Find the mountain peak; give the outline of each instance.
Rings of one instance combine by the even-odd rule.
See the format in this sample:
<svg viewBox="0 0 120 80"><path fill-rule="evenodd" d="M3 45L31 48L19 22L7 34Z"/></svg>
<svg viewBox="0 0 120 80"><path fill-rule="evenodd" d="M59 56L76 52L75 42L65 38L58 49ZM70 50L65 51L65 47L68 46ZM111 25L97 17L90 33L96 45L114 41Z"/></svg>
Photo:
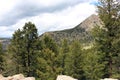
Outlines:
<svg viewBox="0 0 120 80"><path fill-rule="evenodd" d="M93 38L90 32L92 28L93 28L98 25L98 26L102 26L102 22L99 17L99 16L94 14L92 15L86 19L81 23L75 27L71 29L61 30L63 31L57 31L47 32L43 34L40 36L41 38L45 36L43 35L50 35L55 41L59 43L61 40L66 39L70 41L70 42L74 40L78 40L82 42L83 43L90 43L93 39Z"/></svg>
<svg viewBox="0 0 120 80"><path fill-rule="evenodd" d="M86 19L76 27L79 28L83 28L87 31L91 30L93 27L98 26L96 25L102 26L102 22L99 17L98 15L92 14L91 16Z"/></svg>

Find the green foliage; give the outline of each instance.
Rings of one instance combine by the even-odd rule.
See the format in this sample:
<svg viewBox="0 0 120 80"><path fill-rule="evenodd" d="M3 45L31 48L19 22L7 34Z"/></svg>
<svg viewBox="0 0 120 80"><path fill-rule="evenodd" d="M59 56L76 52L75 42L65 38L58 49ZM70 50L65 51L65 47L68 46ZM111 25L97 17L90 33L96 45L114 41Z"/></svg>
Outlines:
<svg viewBox="0 0 120 80"><path fill-rule="evenodd" d="M83 57L82 56L83 54L81 46L79 42L80 41L75 41L71 44L70 49L70 53L68 55L66 62L67 62L66 65L66 73L67 75L72 76L80 80L83 79L84 79L84 77L83 73L84 73L82 65L83 61Z"/></svg>
<svg viewBox="0 0 120 80"><path fill-rule="evenodd" d="M58 57L62 71L61 72L62 75L66 75L67 74L66 71L67 64L66 66L67 61L66 60L70 52L70 47L68 41L65 39L61 41L61 45L59 51L59 57Z"/></svg>
<svg viewBox="0 0 120 80"><path fill-rule="evenodd" d="M95 29L94 30L94 34L96 47L97 51L99 51L102 55L103 53L103 57L101 58L101 62L107 63L105 65L104 71L105 71L103 78L104 77L112 77L117 74L119 74L120 70L116 70L120 67L116 66L118 65L117 62L119 57L120 59L119 54L120 54L119 47L120 46L116 46L120 43L119 37L120 39L119 35L118 37L120 30L119 32L120 28L119 29L120 23L119 24L120 19L120 13L119 15L120 8L119 8L120 6L119 1L115 0L99 0L98 8L98 12L99 16L103 22L103 26L102 27L98 27Z"/></svg>
<svg viewBox="0 0 120 80"><path fill-rule="evenodd" d="M101 62L102 54L101 56L101 52L100 54L98 50L97 52L93 46L92 48L84 51L85 53L83 56L83 65L82 63L83 67L84 73L87 79L88 80L97 80L101 79L104 73L104 71L103 71L105 63Z"/></svg>
<svg viewBox="0 0 120 80"><path fill-rule="evenodd" d="M47 79L52 80L56 79L57 76L60 72L59 64L58 63L58 58L57 60L58 56L58 49L56 44L55 41L50 38L51 37L46 35L42 40L40 44L43 45L41 49L41 50L38 51L39 55L38 54L39 57L37 59L37 63L38 63L36 71L37 75L40 79L40 80L44 80L42 79L47 80L49 80Z"/></svg>
<svg viewBox="0 0 120 80"><path fill-rule="evenodd" d="M35 25L30 22L28 22L28 24L27 22L23 28L23 41L24 53L23 51L24 55L25 56L23 56L25 60L24 60L23 64L25 65L23 65L25 69L24 69L26 73L27 76L30 76L35 75L35 70L36 60L37 54L35 50L37 50L37 45L38 35L37 30Z"/></svg>
<svg viewBox="0 0 120 80"><path fill-rule="evenodd" d="M15 73L18 73L16 72L21 73L22 72L22 68L21 70L22 66L22 48L23 50L22 46L23 48L22 43L23 45L22 39L23 39L21 30L19 29L16 31L15 32L13 35L13 39L12 37L11 43L9 47L9 53L13 54L12 55L13 62L15 66Z"/></svg>
<svg viewBox="0 0 120 80"><path fill-rule="evenodd" d="M4 55L2 47L2 44L0 42L0 75L4 70L5 64Z"/></svg>
<svg viewBox="0 0 120 80"><path fill-rule="evenodd" d="M30 22L28 22L28 24L27 22L23 28L23 30L18 29L13 35L13 37L11 41L10 48L9 46L9 51L12 55L12 59L14 64L14 66L16 66L15 72L16 74L19 73L23 73L27 76L30 76L35 75L35 66L33 65L36 65L36 57L37 55L35 50L37 49L37 42L38 36L36 26Z"/></svg>

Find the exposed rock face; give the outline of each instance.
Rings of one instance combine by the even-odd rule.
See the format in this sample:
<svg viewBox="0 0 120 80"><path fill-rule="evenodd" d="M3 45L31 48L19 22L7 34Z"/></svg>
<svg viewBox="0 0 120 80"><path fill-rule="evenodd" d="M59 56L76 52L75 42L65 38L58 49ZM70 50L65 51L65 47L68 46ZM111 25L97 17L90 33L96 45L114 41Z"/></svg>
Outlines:
<svg viewBox="0 0 120 80"><path fill-rule="evenodd" d="M16 75L11 76L7 77L2 77L4 76L0 75L0 80L35 80L35 78L33 77L24 77L24 75L22 74L18 74Z"/></svg>
<svg viewBox="0 0 120 80"><path fill-rule="evenodd" d="M78 80L76 79L75 79L69 76L63 75L58 75L56 80Z"/></svg>
<svg viewBox="0 0 120 80"><path fill-rule="evenodd" d="M44 37L44 35L50 35L56 42L60 42L62 39L66 39L70 41L77 40L78 40L82 43L88 43L92 41L93 39L90 32L92 28L98 25L98 26L102 26L102 22L99 17L100 16L94 15L92 15L86 19L81 23L75 27L71 29L68 29L59 31L47 32L40 36L40 38Z"/></svg>
<svg viewBox="0 0 120 80"><path fill-rule="evenodd" d="M96 26L102 26L103 23L102 22L98 15L92 14L94 15L92 15L85 20L79 25L76 27L78 28L82 27L83 28L87 31L89 31Z"/></svg>

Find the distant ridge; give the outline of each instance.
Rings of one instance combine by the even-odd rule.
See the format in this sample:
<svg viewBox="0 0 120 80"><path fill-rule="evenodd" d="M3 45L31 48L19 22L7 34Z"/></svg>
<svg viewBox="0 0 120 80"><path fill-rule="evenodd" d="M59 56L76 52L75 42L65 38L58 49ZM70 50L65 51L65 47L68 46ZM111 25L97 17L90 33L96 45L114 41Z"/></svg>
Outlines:
<svg viewBox="0 0 120 80"><path fill-rule="evenodd" d="M10 43L10 38L0 38L0 43L1 43L3 47L3 51L4 49L5 51Z"/></svg>
<svg viewBox="0 0 120 80"><path fill-rule="evenodd" d="M81 23L75 27L71 29L69 29L58 31L46 32L39 37L41 38L45 36L45 35L49 35L57 42L61 41L62 39L66 39L70 41L77 40L78 40L83 43L87 43L91 42L92 38L91 34L90 33L91 29L96 26L99 25L97 26L102 26L102 22L99 17L100 16L98 16L94 14L92 15L86 19Z"/></svg>

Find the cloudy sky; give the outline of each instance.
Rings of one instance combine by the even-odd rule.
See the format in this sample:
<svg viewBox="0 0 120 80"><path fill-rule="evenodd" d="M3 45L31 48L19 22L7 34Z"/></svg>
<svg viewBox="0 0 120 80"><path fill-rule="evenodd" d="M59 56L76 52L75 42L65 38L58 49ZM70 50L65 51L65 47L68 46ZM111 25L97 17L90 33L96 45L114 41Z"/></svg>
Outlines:
<svg viewBox="0 0 120 80"><path fill-rule="evenodd" d="M26 22L30 21L34 23L38 29L39 33L40 34L41 34L48 31L63 30L63 29L72 28L74 27L91 15L95 13L96 8L95 6L96 0L0 0L0 37L12 37L12 35L14 32L16 30L23 27L25 23Z"/></svg>

